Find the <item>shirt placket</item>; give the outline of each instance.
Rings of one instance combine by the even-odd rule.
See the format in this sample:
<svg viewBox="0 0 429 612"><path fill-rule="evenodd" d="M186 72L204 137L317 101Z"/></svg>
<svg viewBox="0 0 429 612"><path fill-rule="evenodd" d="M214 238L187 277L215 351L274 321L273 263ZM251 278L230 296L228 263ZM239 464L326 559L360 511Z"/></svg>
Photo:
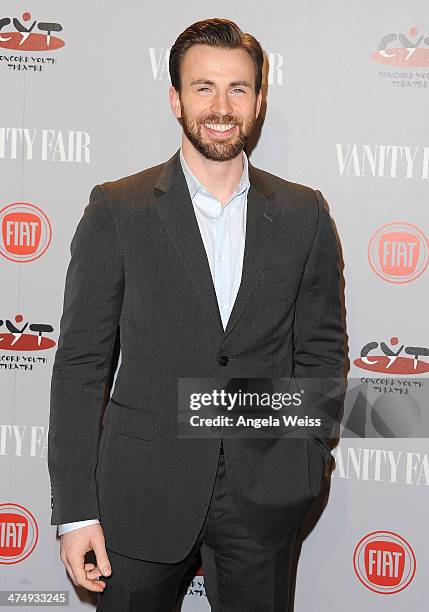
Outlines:
<svg viewBox="0 0 429 612"><path fill-rule="evenodd" d="M229 290L231 281L230 272L229 220L229 211L228 206L223 206L216 221L215 246L215 288L218 299L219 308L223 325L225 329L229 317L230 299Z"/></svg>

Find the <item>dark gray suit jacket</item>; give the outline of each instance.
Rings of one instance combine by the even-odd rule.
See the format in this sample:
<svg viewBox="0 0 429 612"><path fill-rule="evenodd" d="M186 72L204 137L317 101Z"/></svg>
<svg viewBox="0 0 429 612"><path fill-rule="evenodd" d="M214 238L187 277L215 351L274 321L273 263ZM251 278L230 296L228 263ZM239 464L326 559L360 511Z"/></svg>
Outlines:
<svg viewBox="0 0 429 612"><path fill-rule="evenodd" d="M220 439L177 438L177 378L182 377L342 377L345 358L341 310L339 257L333 226L319 191L280 178L249 165L250 190L248 194L246 240L241 285L225 331L222 324L208 262L177 151L167 162L122 179L94 187L71 243L71 258L67 272L58 346L52 371L48 461L52 492L52 525L99 517L108 547L123 554L152 561L175 562L186 556L195 542L207 510L217 468ZM225 458L230 489L250 536L263 543L299 527L320 492L323 468L332 456L324 439L224 439ZM119 325L122 360L112 396L103 414L105 388ZM100 440L100 418L104 425Z"/></svg>

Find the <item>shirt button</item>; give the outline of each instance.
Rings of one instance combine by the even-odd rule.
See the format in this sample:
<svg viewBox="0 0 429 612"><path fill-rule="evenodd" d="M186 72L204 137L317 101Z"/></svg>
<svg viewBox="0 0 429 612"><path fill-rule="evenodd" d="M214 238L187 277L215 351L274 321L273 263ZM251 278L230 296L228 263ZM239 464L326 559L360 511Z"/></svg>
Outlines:
<svg viewBox="0 0 429 612"><path fill-rule="evenodd" d="M219 365L223 367L224 367L228 364L229 360L229 357L224 355L224 356L219 357L218 362Z"/></svg>

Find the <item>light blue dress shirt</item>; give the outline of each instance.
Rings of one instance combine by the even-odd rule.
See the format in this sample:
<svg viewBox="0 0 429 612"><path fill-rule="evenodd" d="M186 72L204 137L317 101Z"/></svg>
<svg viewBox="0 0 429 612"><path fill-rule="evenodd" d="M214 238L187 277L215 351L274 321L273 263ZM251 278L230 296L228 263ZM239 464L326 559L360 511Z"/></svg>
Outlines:
<svg viewBox="0 0 429 612"><path fill-rule="evenodd" d="M237 294L241 279L245 242L247 203L247 195L250 185L248 174L248 160L243 150L243 171L239 182L234 192L226 204L222 206L221 202L215 198L193 174L186 163L181 148L180 153L180 159L187 183L201 235L207 255L224 329L225 329Z"/></svg>
<svg viewBox="0 0 429 612"><path fill-rule="evenodd" d="M202 239L205 248L216 293L222 322L225 330L240 285L245 243L247 204L247 196L250 185L248 169L248 158L243 150L243 170L239 183L227 203L222 206L221 202L212 195L194 175L187 164L180 147L180 161L186 180ZM97 518L58 525L58 535L78 528L98 523ZM112 394L121 362L121 351L120 353L111 392Z"/></svg>

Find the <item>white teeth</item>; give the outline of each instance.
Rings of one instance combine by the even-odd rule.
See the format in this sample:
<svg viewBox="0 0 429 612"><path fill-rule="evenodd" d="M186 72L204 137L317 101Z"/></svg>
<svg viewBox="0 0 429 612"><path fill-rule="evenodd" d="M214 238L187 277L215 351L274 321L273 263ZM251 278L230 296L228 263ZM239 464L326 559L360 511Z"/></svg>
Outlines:
<svg viewBox="0 0 429 612"><path fill-rule="evenodd" d="M224 132L229 130L235 126L235 124L219 124L205 123L205 126L213 130L221 132Z"/></svg>

